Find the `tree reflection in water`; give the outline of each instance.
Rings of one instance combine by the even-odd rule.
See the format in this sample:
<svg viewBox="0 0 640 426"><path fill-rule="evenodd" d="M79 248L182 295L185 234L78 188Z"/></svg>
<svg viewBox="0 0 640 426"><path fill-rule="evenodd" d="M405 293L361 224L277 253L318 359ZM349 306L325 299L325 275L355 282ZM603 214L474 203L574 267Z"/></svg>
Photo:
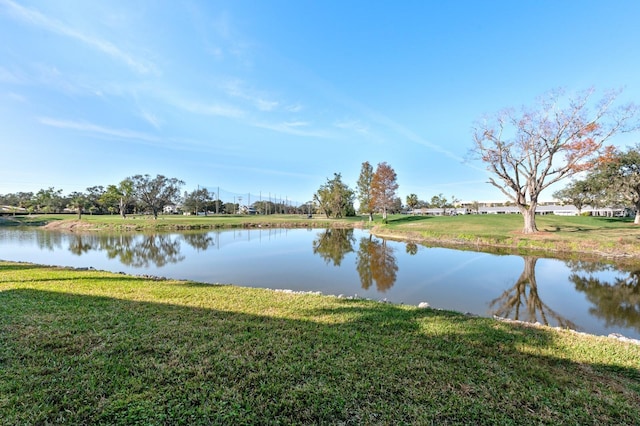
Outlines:
<svg viewBox="0 0 640 426"><path fill-rule="evenodd" d="M557 326L577 330L577 325L565 318L544 304L539 297L535 272L535 268L538 257L524 256L524 269L514 286L508 289L499 297L490 302L490 308L495 308L492 312L492 314L500 317L534 323L539 322L545 325L549 325L549 319L554 320Z"/></svg>
<svg viewBox="0 0 640 426"><path fill-rule="evenodd" d="M97 246L95 238L90 238L90 236L76 234L69 242L69 251L75 255L79 256L90 251L95 249Z"/></svg>
<svg viewBox="0 0 640 426"><path fill-rule="evenodd" d="M198 233L186 233L181 235L182 239L190 246L199 251L206 251L209 247L215 246L214 239L210 235L210 233L204 233L200 232Z"/></svg>
<svg viewBox="0 0 640 426"><path fill-rule="evenodd" d="M412 256L418 253L418 247L416 243L412 242L407 242L405 248L406 253Z"/></svg>
<svg viewBox="0 0 640 426"><path fill-rule="evenodd" d="M109 258L112 259L117 257L122 264L134 267L148 267L151 263L157 267L161 267L171 263L176 263L183 260L184 256L180 255L180 244L178 240L171 239L171 236L166 234L152 234L134 237L130 236L120 236L115 238L112 245L107 243L105 249Z"/></svg>
<svg viewBox="0 0 640 426"><path fill-rule="evenodd" d="M161 267L171 263L176 263L184 260L184 256L180 255L180 241L166 234L148 235L135 235L121 234L119 235L76 235L70 240L69 249L73 254L79 255L94 250L104 251L109 259L117 258L123 265L134 267L147 267L151 264Z"/></svg>
<svg viewBox="0 0 640 426"><path fill-rule="evenodd" d="M316 239L312 242L314 254L318 254L328 265L331 261L334 266L339 266L347 253L353 252L353 244L356 240L353 236L354 229L339 229L329 228L324 230L324 232L318 234Z"/></svg>
<svg viewBox="0 0 640 426"><path fill-rule="evenodd" d="M568 278L575 286L576 290L584 292L589 300L594 306L589 309L590 314L603 319L608 327L613 326L629 327L640 331L640 270L631 270L626 277L615 277L612 282L605 282L592 274L595 272L618 269L611 265L581 262L566 262L573 272Z"/></svg>
<svg viewBox="0 0 640 426"><path fill-rule="evenodd" d="M396 257L394 256L392 247L387 246L386 240L374 240L371 235L360 240L356 262L357 268L361 281L362 288L366 290L370 288L375 280L377 291L384 292L393 286L395 282L398 269Z"/></svg>

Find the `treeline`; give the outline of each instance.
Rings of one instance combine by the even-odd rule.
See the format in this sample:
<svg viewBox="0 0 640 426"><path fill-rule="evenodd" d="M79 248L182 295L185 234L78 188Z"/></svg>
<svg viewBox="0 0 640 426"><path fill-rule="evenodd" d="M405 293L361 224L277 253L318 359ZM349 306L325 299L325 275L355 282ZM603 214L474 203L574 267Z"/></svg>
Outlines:
<svg viewBox="0 0 640 426"><path fill-rule="evenodd" d="M13 209L13 213L62 213L72 211L76 212L80 218L83 213L100 214L113 214L118 213L124 217L128 214L135 213L151 213L155 217L168 205L179 201L181 188L185 183L177 178L168 178L162 175L158 175L154 178L148 175L137 175L123 179L120 183L105 186L96 186L88 187L85 192L74 191L64 196L63 190L52 187L34 192L22 192L0 195L0 204Z"/></svg>
<svg viewBox="0 0 640 426"><path fill-rule="evenodd" d="M423 207L452 207L459 201L454 197L448 199L441 194L432 197L430 202L421 201L414 193L407 196L406 207L396 193L398 188L396 172L386 163L379 163L375 169L365 160L355 190L342 181L341 173L335 173L333 177L320 186L310 202L296 206L286 201L258 200L243 206L241 195L231 200L221 200L218 193L202 188L181 192L184 182L179 179L162 176L138 175L125 178L117 184L87 187L86 191L63 194L63 190L52 187L35 192L19 192L0 195L0 211L6 214L43 213L64 213L75 212L80 219L83 214L118 214L124 217L130 214L151 214L155 217L162 213L214 214L314 214L319 212L329 217L343 217L356 215L354 203L357 198L359 205L359 213L368 214L371 220L374 213L380 213L386 220L387 214L401 213L407 208L411 209Z"/></svg>
<svg viewBox="0 0 640 426"><path fill-rule="evenodd" d="M19 192L0 195L0 211L6 214L43 213L64 213L75 212L80 219L83 214L120 214L123 218L130 214L151 214L156 218L160 213L217 214L304 214L315 212L312 205L294 206L282 201L260 200L253 203L249 206L241 204L241 198L224 201L218 198L217 194L204 188L198 188L190 192L180 193L185 182L176 178L170 178L160 175L153 177L149 175L135 175L124 179L117 184L89 187L83 192L75 191L64 195L63 190L52 187L35 192Z"/></svg>
<svg viewBox="0 0 640 426"><path fill-rule="evenodd" d="M329 217L339 217L355 215L354 203L356 199L359 203L359 213L369 215L369 220L373 220L373 213L382 214L384 221L388 214L400 213L418 208L441 208L445 213L447 208L453 208L458 206L461 201L454 196L448 198L441 193L432 197L429 202L422 200L415 194L409 194L406 198L406 205L403 205L402 199L395 194L398 189L397 175L393 168L385 162L379 163L375 170L369 162L365 161L362 165L355 191L344 183L340 173L334 173L334 177L322 185L314 195L314 199L320 210ZM479 206L478 202L474 200L473 205Z"/></svg>

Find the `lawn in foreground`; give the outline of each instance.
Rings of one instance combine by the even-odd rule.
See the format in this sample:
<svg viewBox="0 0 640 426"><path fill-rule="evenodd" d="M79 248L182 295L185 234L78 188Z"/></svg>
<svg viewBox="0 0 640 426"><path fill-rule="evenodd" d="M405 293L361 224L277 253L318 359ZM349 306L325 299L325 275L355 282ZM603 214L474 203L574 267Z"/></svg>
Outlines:
<svg viewBox="0 0 640 426"><path fill-rule="evenodd" d="M175 281L156 281L98 271L81 271L0 261L0 416L6 424L74 424L85 423L130 424L285 424L297 423L394 424L456 423L491 424L573 423L640 424L640 346L604 338L511 324L442 311L312 295L297 295L265 290Z"/></svg>

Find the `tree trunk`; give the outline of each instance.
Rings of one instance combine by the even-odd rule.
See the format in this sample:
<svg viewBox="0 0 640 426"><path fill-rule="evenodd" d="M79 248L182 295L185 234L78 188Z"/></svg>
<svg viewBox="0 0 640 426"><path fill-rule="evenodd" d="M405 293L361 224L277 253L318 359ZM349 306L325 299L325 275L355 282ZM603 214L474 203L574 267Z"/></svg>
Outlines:
<svg viewBox="0 0 640 426"><path fill-rule="evenodd" d="M640 223L640 201L638 202L637 202L635 206L636 212L634 221L634 225L639 225Z"/></svg>
<svg viewBox="0 0 640 426"><path fill-rule="evenodd" d="M119 205L120 213L123 219L126 218L126 206L124 202L124 199L121 197L119 201Z"/></svg>
<svg viewBox="0 0 640 426"><path fill-rule="evenodd" d="M373 213L371 212L369 212L369 221L372 222L373 220Z"/></svg>
<svg viewBox="0 0 640 426"><path fill-rule="evenodd" d="M524 221L524 226L522 232L524 234L530 234L538 232L535 220L535 212L536 206L532 205L530 206L524 206L520 208Z"/></svg>

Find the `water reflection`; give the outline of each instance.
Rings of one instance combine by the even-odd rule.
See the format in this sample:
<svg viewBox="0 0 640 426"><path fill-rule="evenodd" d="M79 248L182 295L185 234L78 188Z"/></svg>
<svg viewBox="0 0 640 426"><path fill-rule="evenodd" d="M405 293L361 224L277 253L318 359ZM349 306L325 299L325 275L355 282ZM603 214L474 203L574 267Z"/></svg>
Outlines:
<svg viewBox="0 0 640 426"><path fill-rule="evenodd" d="M125 238L116 238L104 241L106 247L103 248L106 252L109 259L117 258L123 264L127 266L139 267L148 267L151 263L157 267L161 267L171 263L177 263L185 259L180 253L180 243L178 239L172 239L170 235L164 234L158 234L156 235L145 235L141 238Z"/></svg>
<svg viewBox="0 0 640 426"><path fill-rule="evenodd" d="M75 255L79 256L95 249L95 242L87 238L80 235L74 235L69 242L69 251Z"/></svg>
<svg viewBox="0 0 640 426"><path fill-rule="evenodd" d="M205 251L211 247L216 246L214 240L210 233L188 233L186 234L182 234L182 239L189 245L198 251Z"/></svg>
<svg viewBox="0 0 640 426"><path fill-rule="evenodd" d="M539 295L535 272L536 264L539 258L531 256L523 256L524 264L524 268L521 274L513 286L504 291L501 296L491 301L489 305L492 310L492 314L500 317L529 322L533 323L537 322L550 326L549 319L552 319L556 325L564 328L579 329L574 323L566 318L543 303Z"/></svg>
<svg viewBox="0 0 640 426"><path fill-rule="evenodd" d="M375 239L370 235L360 239L356 257L356 268L360 278L362 288L368 290L375 282L378 292L385 292L395 284L398 270L397 260L393 253L393 248L387 245L387 241ZM334 266L340 266L346 255L354 251L353 245L356 241L353 229L327 229L317 235L312 244L314 254L319 255L328 264L333 263ZM407 246L407 252L413 254L417 253L418 248L414 243L414 247Z"/></svg>
<svg viewBox="0 0 640 426"><path fill-rule="evenodd" d="M69 237L68 250L78 256L94 251L104 252L108 259L117 259L121 264L137 268L142 268L151 266L162 267L168 264L181 262L185 257L180 254L180 240L172 238L169 234L161 234L133 235L132 234L104 235L75 234ZM206 249L210 242L205 238L198 238L192 239L184 235L181 240L188 241L196 246Z"/></svg>
<svg viewBox="0 0 640 426"><path fill-rule="evenodd" d="M331 261L334 266L340 266L346 254L353 251L353 243L355 242L355 238L353 235L354 229L337 229L329 228L318 234L312 243L313 249L313 253L319 255L328 265Z"/></svg>
<svg viewBox="0 0 640 426"><path fill-rule="evenodd" d="M375 281L376 289L381 292L385 292L393 286L396 280L398 269L397 262L393 248L387 245L387 241L374 239L370 236L361 238L356 260L356 268L360 277L362 288L366 290L370 288Z"/></svg>
<svg viewBox="0 0 640 426"><path fill-rule="evenodd" d="M610 282L593 275L594 272L617 270L611 265L580 262L567 262L573 272L569 277L569 281L575 285L576 290L584 293L588 299L594 306L588 309L591 314L604 320L607 326L619 326L633 328L640 330L640 270L636 269L627 272L627 276L618 276L612 277Z"/></svg>
<svg viewBox="0 0 640 426"><path fill-rule="evenodd" d="M413 256L414 255L416 255L418 251L418 247L416 243L412 242L407 242L405 248L406 253Z"/></svg>

